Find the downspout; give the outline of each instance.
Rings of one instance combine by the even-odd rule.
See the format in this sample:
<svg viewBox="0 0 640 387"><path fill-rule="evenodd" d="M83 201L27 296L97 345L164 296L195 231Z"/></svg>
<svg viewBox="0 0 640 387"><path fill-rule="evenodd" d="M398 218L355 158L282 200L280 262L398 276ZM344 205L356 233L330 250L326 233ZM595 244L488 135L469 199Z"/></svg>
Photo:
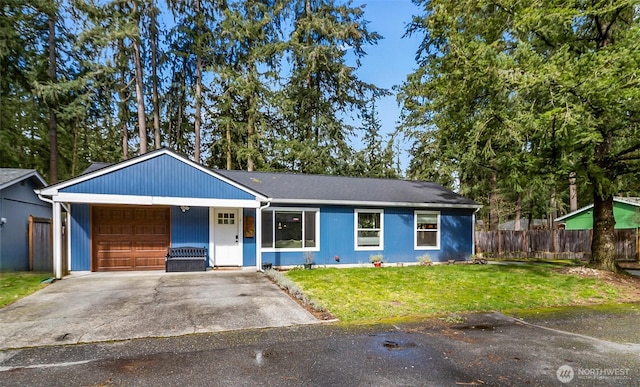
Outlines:
<svg viewBox="0 0 640 387"><path fill-rule="evenodd" d="M43 201L49 203L53 205L54 203L54 201L50 199L44 197L37 191L38 198ZM70 213L69 208L68 208L66 203L60 203L61 205L67 213Z"/></svg>
<svg viewBox="0 0 640 387"><path fill-rule="evenodd" d="M257 271L264 272L262 268L262 246L261 248L262 242L262 211L267 208L271 206L271 202L269 199L265 204L260 206L256 211L256 222L255 226L256 234L255 232L256 238L256 265Z"/></svg>

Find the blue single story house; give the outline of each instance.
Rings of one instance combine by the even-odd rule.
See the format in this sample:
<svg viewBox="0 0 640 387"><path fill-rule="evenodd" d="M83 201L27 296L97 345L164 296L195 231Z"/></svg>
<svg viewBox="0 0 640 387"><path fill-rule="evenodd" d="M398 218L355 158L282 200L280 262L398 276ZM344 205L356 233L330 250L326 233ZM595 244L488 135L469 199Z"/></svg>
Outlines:
<svg viewBox="0 0 640 387"><path fill-rule="evenodd" d="M51 204L43 201L35 194L34 190L44 187L48 184L36 170L29 169L0 168L0 271L28 271L34 262L30 262L29 229L30 216L50 221L52 212Z"/></svg>
<svg viewBox="0 0 640 387"><path fill-rule="evenodd" d="M53 201L55 276L62 278L62 261L67 260L70 271L164 270L164 257L169 246L206 247L210 267L240 267L261 270L264 262L278 267L302 265L307 257L312 256L315 264L355 265L369 262L370 254L383 254L385 263L415 262L418 256L428 253L434 261L463 260L473 254L475 213L479 205L432 182L281 173L211 170L166 149L161 149L115 164L89 171L82 175L37 191L41 195ZM69 217L69 247L67 256L62 257L62 215Z"/></svg>

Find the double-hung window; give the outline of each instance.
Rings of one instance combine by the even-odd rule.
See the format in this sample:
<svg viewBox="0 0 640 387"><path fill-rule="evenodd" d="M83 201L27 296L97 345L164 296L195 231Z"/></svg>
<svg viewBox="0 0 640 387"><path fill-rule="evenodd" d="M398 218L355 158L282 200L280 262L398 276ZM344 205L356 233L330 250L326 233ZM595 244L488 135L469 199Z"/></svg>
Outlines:
<svg viewBox="0 0 640 387"><path fill-rule="evenodd" d="M317 251L319 247L319 209L276 208L263 210L262 215L262 247L266 249L289 250L308 250Z"/></svg>
<svg viewBox="0 0 640 387"><path fill-rule="evenodd" d="M438 249L440 245L440 213L433 211L414 211L414 246L416 250L421 250Z"/></svg>
<svg viewBox="0 0 640 387"><path fill-rule="evenodd" d="M356 209L354 213L355 223L355 250L382 250L384 241L384 210Z"/></svg>

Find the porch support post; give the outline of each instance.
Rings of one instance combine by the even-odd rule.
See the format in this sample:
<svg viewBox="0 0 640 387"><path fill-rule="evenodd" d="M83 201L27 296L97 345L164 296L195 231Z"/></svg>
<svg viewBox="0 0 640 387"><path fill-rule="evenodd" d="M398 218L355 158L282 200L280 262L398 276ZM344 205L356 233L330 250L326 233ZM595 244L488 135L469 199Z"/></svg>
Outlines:
<svg viewBox="0 0 640 387"><path fill-rule="evenodd" d="M53 244L52 248L53 258L53 274L56 279L62 279L63 275L63 269L62 242L62 218L61 203L54 200L53 205Z"/></svg>
<svg viewBox="0 0 640 387"><path fill-rule="evenodd" d="M62 258L67 260L66 267L66 273L70 273L72 264L71 259L71 205L67 204L66 209L66 217L64 226L65 232L64 236L66 237L66 241L63 242L67 249L63 249L66 254L66 256Z"/></svg>
<svg viewBox="0 0 640 387"><path fill-rule="evenodd" d="M255 221L254 229L255 231L256 256L256 267L257 271L262 271L262 252L261 254L262 246L261 248L262 240L262 219L261 221L262 215L262 207L258 207L260 208L256 208Z"/></svg>

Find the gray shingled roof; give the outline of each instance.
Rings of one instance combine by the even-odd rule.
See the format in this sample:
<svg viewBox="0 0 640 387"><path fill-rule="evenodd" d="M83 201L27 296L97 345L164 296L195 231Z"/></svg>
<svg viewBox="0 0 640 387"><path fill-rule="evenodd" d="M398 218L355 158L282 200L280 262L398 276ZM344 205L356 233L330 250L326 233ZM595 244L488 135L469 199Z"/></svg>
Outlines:
<svg viewBox="0 0 640 387"><path fill-rule="evenodd" d="M111 166L114 163L98 162L94 162L80 174L83 175L97 170Z"/></svg>
<svg viewBox="0 0 640 387"><path fill-rule="evenodd" d="M438 204L460 206L479 206L473 201L463 197L433 182L387 179L363 178L337 176L258 172L216 170L215 172L228 178L248 188L271 198L276 202L284 200L331 201L386 202L425 204Z"/></svg>
<svg viewBox="0 0 640 387"><path fill-rule="evenodd" d="M386 205L390 203L401 203L421 205L436 204L434 205L473 208L480 208L478 204L471 200L463 197L433 182L390 179L365 178L353 177L274 172L252 172L233 170L213 170L218 174L259 194L272 199L275 203L282 202L294 203L298 201L311 203L330 202L338 202L382 203ZM93 163L83 174L112 165L108 163Z"/></svg>
<svg viewBox="0 0 640 387"><path fill-rule="evenodd" d="M37 175L38 180L42 183L43 181L39 174L35 170L31 169L2 168L0 168L0 189L3 189L8 186L12 185L33 175ZM47 185L44 182L42 186Z"/></svg>

